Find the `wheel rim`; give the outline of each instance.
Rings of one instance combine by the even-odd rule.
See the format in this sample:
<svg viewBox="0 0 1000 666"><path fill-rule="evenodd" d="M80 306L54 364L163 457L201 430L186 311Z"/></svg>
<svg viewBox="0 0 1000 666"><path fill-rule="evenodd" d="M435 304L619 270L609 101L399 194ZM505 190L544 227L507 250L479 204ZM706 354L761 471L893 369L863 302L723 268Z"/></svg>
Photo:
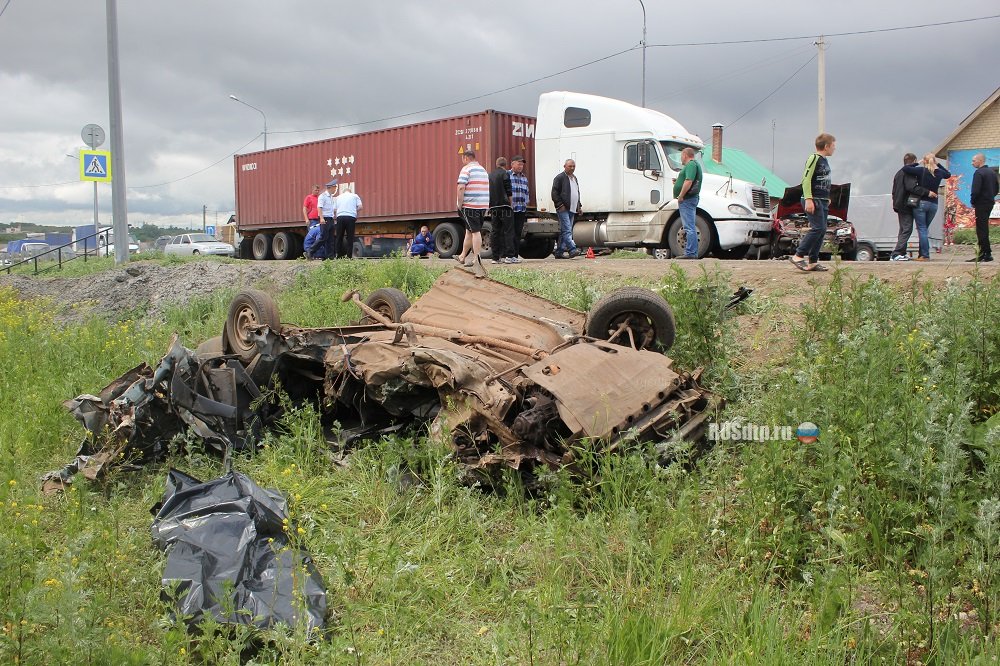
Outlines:
<svg viewBox="0 0 1000 666"><path fill-rule="evenodd" d="M445 253L453 251L455 244L455 239L450 232L445 232L440 235L438 243L437 243L439 251L445 252Z"/></svg>
<svg viewBox="0 0 1000 666"><path fill-rule="evenodd" d="M249 306L243 306L236 314L234 318L235 328L235 344L241 351L246 352L255 348L255 344L251 336L251 330L260 324L253 308Z"/></svg>
<svg viewBox="0 0 1000 666"><path fill-rule="evenodd" d="M608 329L609 335L608 342L618 344L625 344L634 349L643 349L650 348L656 339L656 331L651 321L645 314L638 312L625 312L611 319Z"/></svg>

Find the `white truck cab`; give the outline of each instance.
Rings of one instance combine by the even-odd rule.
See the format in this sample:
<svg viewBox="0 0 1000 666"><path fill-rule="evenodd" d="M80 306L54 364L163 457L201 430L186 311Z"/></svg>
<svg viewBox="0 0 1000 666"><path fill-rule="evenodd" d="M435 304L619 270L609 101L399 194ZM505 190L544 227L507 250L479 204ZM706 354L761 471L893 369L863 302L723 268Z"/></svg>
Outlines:
<svg viewBox="0 0 1000 666"><path fill-rule="evenodd" d="M680 151L689 146L700 152L703 142L668 115L618 100L592 95L560 91L540 95L535 138L535 195L539 214L556 214L550 195L553 177L562 171L565 160L574 159L583 210L574 223L574 240L577 245L657 249L668 248L673 256L683 255L684 237L672 185L681 167ZM750 246L767 244L771 226L770 200L766 189L741 180L704 173L698 210L699 258L711 252L722 257L742 256Z"/></svg>

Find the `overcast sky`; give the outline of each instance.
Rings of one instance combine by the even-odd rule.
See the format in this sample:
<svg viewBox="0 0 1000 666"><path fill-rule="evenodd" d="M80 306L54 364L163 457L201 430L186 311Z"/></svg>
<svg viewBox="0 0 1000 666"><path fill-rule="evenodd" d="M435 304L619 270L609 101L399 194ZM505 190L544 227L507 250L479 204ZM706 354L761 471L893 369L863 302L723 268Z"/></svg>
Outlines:
<svg viewBox="0 0 1000 666"><path fill-rule="evenodd" d="M228 98L233 93L266 113L269 148L488 109L534 115L539 93L566 89L640 102L642 57L640 48L555 76L549 76L639 45L644 19L639 0L507 0L495 3L386 0L347 3L300 0L120 0L118 10L129 223L201 224L202 205L208 206L209 223L227 218L234 206L232 153L262 149L263 118L255 111ZM645 0L647 35L646 101L648 106L666 113L709 142L713 122L725 123L725 145L744 149L787 181L796 182L817 130L817 36L947 22L1000 14L996 0L946 2L847 0L819 3L796 0L680 2ZM78 163L65 156L84 146L79 131L89 122L109 130L105 2L101 0L0 0L0 220L72 225L92 222L92 184L78 182ZM1000 84L996 58L1000 18L951 25L827 37L827 130L838 137L838 150L832 161L835 182L854 182L854 193L885 193L905 151L931 151ZM99 185L102 221L110 224L111 185ZM387 122L364 124L499 91L506 91ZM749 44L657 45L773 39ZM338 130L301 131L348 125Z"/></svg>

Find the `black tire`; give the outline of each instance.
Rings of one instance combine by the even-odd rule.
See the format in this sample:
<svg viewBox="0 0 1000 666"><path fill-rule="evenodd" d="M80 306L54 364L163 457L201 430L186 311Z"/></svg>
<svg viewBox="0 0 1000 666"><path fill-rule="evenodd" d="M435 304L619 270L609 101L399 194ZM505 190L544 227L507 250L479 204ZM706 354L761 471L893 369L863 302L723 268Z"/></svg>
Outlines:
<svg viewBox="0 0 1000 666"><path fill-rule="evenodd" d="M271 234L265 233L260 233L254 236L252 243L252 252L254 260L267 260L272 258L272 238Z"/></svg>
<svg viewBox="0 0 1000 666"><path fill-rule="evenodd" d="M248 365L258 354L257 347L249 333L250 328L265 324L273 330L280 330L280 321L277 307L271 296L258 290L250 289L239 292L232 300L227 317L223 337L223 349L228 354L237 354L244 365Z"/></svg>
<svg viewBox="0 0 1000 666"><path fill-rule="evenodd" d="M482 242L480 256L484 259L488 259L493 258L492 243L492 222L488 221L483 223L483 227L481 233L481 238Z"/></svg>
<svg viewBox="0 0 1000 666"><path fill-rule="evenodd" d="M878 255L876 249L873 244L865 242L858 243L857 248L854 253L854 260L859 261L876 261Z"/></svg>
<svg viewBox="0 0 1000 666"><path fill-rule="evenodd" d="M240 242L238 250L238 256L242 259L249 259L253 258L252 247L253 249L253 242L251 238L243 238Z"/></svg>
<svg viewBox="0 0 1000 666"><path fill-rule="evenodd" d="M441 258L449 258L461 252L464 241L464 229L456 223L450 222L446 222L437 225L434 229L432 234L435 244L435 248Z"/></svg>
<svg viewBox="0 0 1000 666"><path fill-rule="evenodd" d="M622 325L626 324L626 329L615 338L614 342L623 346L632 346L634 341L636 348L661 351L665 352L671 348L675 340L676 326L672 311L668 303L659 295L652 291L636 287L623 287L605 296L596 303L587 315L586 334L591 337L609 341Z"/></svg>
<svg viewBox="0 0 1000 666"><path fill-rule="evenodd" d="M678 215L668 227L667 238L668 247L674 257L684 256L686 235L683 230L682 219ZM699 236L698 249L698 259L707 256L712 243L711 226L700 214L696 214L696 228Z"/></svg>
<svg viewBox="0 0 1000 666"><path fill-rule="evenodd" d="M193 256L196 256L200 255L200 251L198 250L193 250L192 253Z"/></svg>
<svg viewBox="0 0 1000 666"><path fill-rule="evenodd" d="M364 258L364 247L362 241L355 241L352 250L352 258Z"/></svg>
<svg viewBox="0 0 1000 666"><path fill-rule="evenodd" d="M295 258L295 234L283 231L275 234L272 240L271 245L273 258L277 260L287 260Z"/></svg>
<svg viewBox="0 0 1000 666"><path fill-rule="evenodd" d="M403 315L410 307L410 303L404 292L394 288L383 288L375 291L365 299L365 304L374 309L394 323L398 323ZM361 320L361 324L373 324L378 322L367 316Z"/></svg>
<svg viewBox="0 0 1000 666"><path fill-rule="evenodd" d="M555 243L554 239L547 237L534 237L530 236L525 238L520 242L519 253L522 258L529 259L543 259L549 256L553 253Z"/></svg>

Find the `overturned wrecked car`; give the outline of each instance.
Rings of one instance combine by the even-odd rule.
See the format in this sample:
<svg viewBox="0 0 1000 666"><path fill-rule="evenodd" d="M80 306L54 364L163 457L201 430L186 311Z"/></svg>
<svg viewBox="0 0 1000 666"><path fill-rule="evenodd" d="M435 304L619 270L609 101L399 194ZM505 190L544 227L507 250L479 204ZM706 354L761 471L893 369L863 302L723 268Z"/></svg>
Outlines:
<svg viewBox="0 0 1000 666"><path fill-rule="evenodd" d="M675 324L669 304L653 291L625 286L605 296L585 314L455 267L438 278L430 290L411 305L402 291L381 288L364 299L355 291L344 295L361 309L364 318L355 326L304 328L281 323L275 302L256 289L240 292L232 302L223 334L190 351L175 338L158 367L138 366L107 386L98 396L82 395L66 404L90 433L74 463L50 476L49 484L65 483L77 469L92 479L112 465L141 463L165 456L172 438L189 429L220 453L252 447L281 411L277 403L264 398L279 386L292 401L310 401L320 406L332 438L342 444L427 423L432 436L446 440L464 469L484 473L504 467L530 472L541 466L552 468L573 464L582 445L597 451L614 451L626 441L660 441L699 438L719 401L698 385L698 372L679 372L664 353L674 342Z"/></svg>

